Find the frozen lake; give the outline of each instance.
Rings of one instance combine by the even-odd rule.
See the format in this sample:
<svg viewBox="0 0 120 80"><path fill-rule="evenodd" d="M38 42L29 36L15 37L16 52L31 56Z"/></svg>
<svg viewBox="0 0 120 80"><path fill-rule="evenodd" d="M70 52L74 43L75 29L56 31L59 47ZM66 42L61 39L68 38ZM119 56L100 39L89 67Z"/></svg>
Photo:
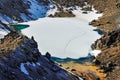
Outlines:
<svg viewBox="0 0 120 80"><path fill-rule="evenodd" d="M72 58L76 58L83 57L87 56L90 51L91 51L91 47L92 43L94 43L95 40L101 37L98 33L92 30L97 29L89 25L88 24L89 21L96 18L101 15L96 14L96 15L92 13L89 14L78 15L78 17L72 18L47 18L49 17L39 19L39 20L27 22L22 24L29 24L30 26L30 27L23 30L22 29L22 33L30 37L33 36L34 36L35 40L37 41L39 46L39 50L44 54L47 52L49 52L53 55L52 56L63 58L69 57ZM93 17L89 15L93 14Z"/></svg>

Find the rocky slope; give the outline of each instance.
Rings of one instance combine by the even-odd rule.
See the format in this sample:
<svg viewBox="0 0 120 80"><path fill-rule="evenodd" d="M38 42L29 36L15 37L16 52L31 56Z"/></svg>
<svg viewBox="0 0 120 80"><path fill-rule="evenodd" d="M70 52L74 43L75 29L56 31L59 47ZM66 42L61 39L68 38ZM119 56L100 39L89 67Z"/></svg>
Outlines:
<svg viewBox="0 0 120 80"><path fill-rule="evenodd" d="M101 38L95 42L95 49L100 49L102 50L101 54L99 54L96 58L95 63L100 66L100 68L104 70L105 73L107 73L107 76L105 76L109 79L107 80L119 80L120 78L119 73L120 75L120 29L117 30L109 33L108 33L103 36L101 37L103 38Z"/></svg>
<svg viewBox="0 0 120 80"><path fill-rule="evenodd" d="M94 6L94 8L98 10L98 13L103 13L103 16L97 20L95 20L91 23L92 25L97 27L102 30L102 31L107 32L115 30L119 28L120 20L119 22L120 16L120 0L105 0L107 1L103 0L98 0L100 1L96 0L88 0L88 2L89 4Z"/></svg>
<svg viewBox="0 0 120 80"><path fill-rule="evenodd" d="M12 23L16 21L19 22L24 21L35 20L41 17L45 17L46 13L49 8L49 6L50 2L47 0L3 0L5 1L1 0L0 1L0 20L4 22L7 22ZM6 5L8 6L5 6Z"/></svg>
<svg viewBox="0 0 120 80"><path fill-rule="evenodd" d="M96 58L95 63L100 66L100 68L104 70L105 73L107 73L106 78L107 76L108 80L119 80L120 78L119 73L120 75L120 64L119 60L120 54L120 27L119 29L120 25L120 13L119 15L120 11L120 0L116 0L106 1L106 2L103 0L98 1L94 0L89 0L89 3L94 5L94 6L99 12L103 12L104 13L102 17L97 20L93 20L90 24L93 24L91 25L96 26L104 32L106 32L100 39L95 42L94 48L97 49L101 49L102 51Z"/></svg>
<svg viewBox="0 0 120 80"><path fill-rule="evenodd" d="M80 78L73 74L68 72L65 70L61 68L56 64L52 61L50 59L50 55L48 53L44 56L39 52L37 43L36 42L33 37L30 39L25 36L22 35L17 33L18 32L12 32L10 33L3 38L5 39L1 39L0 44L0 80L81 80Z"/></svg>

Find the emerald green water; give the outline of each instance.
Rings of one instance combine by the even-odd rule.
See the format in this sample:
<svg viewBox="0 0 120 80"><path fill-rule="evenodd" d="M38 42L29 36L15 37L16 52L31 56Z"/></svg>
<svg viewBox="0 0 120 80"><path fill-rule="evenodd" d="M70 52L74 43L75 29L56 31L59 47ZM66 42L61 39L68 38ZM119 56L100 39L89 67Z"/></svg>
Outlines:
<svg viewBox="0 0 120 80"><path fill-rule="evenodd" d="M20 31L30 26L28 25L24 24L26 25L20 24L12 24L14 25L10 25L16 30L19 30Z"/></svg>

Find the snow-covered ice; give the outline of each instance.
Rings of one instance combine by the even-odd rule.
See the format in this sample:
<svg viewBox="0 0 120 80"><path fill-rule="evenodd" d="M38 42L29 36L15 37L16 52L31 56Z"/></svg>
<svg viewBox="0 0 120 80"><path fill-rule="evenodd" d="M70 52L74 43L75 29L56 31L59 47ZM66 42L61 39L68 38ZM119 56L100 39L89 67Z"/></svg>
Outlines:
<svg viewBox="0 0 120 80"><path fill-rule="evenodd" d="M74 11L74 13L78 16L74 18L48 18L48 17L40 19L35 21L31 21L24 24L29 24L30 26L30 27L25 29L21 32L24 32L22 33L30 37L33 36L35 37L35 39L38 43L40 51L45 54L46 52L50 52L52 55L57 57L64 58L68 57L75 58L83 57L87 56L90 51L91 51L91 47L92 43L94 43L95 40L101 37L97 32L96 32L92 30L97 29L87 24L92 20L97 18L102 15L100 14L96 14L94 11L87 14L81 14L81 12L79 11Z"/></svg>

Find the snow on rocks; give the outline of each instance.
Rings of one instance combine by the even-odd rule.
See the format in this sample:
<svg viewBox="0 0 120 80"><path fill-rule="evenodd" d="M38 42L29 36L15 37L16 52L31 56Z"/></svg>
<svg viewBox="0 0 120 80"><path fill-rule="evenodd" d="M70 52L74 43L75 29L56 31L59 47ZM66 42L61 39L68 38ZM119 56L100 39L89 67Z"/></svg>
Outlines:
<svg viewBox="0 0 120 80"><path fill-rule="evenodd" d="M3 37L9 33L11 32L5 28L1 23L0 25L0 39L5 38Z"/></svg>
<svg viewBox="0 0 120 80"><path fill-rule="evenodd" d="M24 65L24 63L21 63L20 67L21 71L28 75L29 75L29 74Z"/></svg>
<svg viewBox="0 0 120 80"><path fill-rule="evenodd" d="M46 15L48 16L51 15L55 15L56 12L59 12L57 6L53 4L54 5L50 5L50 11L49 9Z"/></svg>
<svg viewBox="0 0 120 80"><path fill-rule="evenodd" d="M39 62L33 63L27 62L25 63L21 63L20 68L21 71L26 74L29 75L29 73L25 67L25 65L30 66L36 67L37 66L35 65L40 66L40 63Z"/></svg>
<svg viewBox="0 0 120 80"><path fill-rule="evenodd" d="M90 54L96 57L98 56L99 53L100 55L101 51L102 50L94 50L90 52Z"/></svg>
<svg viewBox="0 0 120 80"><path fill-rule="evenodd" d="M31 9L28 9L31 14L30 16L35 19L36 19L40 18L45 17L46 13L48 9L48 6L42 5L42 2L41 4L39 3L35 0L27 0L31 3L30 8Z"/></svg>

